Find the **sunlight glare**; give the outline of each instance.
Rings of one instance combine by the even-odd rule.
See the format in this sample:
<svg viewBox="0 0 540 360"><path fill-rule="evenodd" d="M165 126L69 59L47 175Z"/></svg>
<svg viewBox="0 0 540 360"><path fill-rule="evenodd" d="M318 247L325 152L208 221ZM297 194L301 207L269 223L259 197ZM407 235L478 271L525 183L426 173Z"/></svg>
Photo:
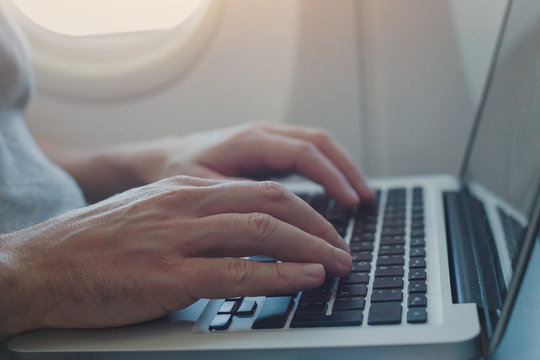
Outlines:
<svg viewBox="0 0 540 360"><path fill-rule="evenodd" d="M194 12L202 0L12 0L24 14L39 25L49 30L66 35L78 36L133 32L171 28L181 23Z"/></svg>

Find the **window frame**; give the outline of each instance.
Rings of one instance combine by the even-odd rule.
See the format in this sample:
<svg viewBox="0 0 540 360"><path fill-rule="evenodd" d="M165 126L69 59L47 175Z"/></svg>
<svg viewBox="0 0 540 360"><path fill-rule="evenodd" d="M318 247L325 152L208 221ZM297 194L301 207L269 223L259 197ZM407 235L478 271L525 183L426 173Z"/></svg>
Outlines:
<svg viewBox="0 0 540 360"><path fill-rule="evenodd" d="M110 101L139 96L163 87L189 69L190 65L204 49L215 32L222 10L222 1L202 0L196 10L176 27L168 29L86 36L63 35L41 27L27 16L11 1L6 1L7 5L6 9L21 27L31 46L32 62L34 69L38 91L53 97L70 98L82 101Z"/></svg>

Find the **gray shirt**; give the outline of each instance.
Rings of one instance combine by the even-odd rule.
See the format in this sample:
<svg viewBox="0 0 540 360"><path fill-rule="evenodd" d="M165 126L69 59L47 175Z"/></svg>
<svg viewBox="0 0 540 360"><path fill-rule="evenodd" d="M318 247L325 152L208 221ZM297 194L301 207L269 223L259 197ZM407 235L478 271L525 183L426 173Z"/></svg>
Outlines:
<svg viewBox="0 0 540 360"><path fill-rule="evenodd" d="M73 179L44 155L30 134L23 118L23 112L32 94L33 82L27 55L28 53L16 30L5 17L0 8L0 235L30 226L71 209L84 206L85 202L81 191ZM0 342L0 360L7 359L5 344Z"/></svg>
<svg viewBox="0 0 540 360"><path fill-rule="evenodd" d="M68 210L84 206L85 202L81 191L74 180L59 167L52 163L42 152L33 139L24 121L23 112L32 94L33 82L25 45L20 39L20 34L0 11L0 234L10 232L36 224Z"/></svg>

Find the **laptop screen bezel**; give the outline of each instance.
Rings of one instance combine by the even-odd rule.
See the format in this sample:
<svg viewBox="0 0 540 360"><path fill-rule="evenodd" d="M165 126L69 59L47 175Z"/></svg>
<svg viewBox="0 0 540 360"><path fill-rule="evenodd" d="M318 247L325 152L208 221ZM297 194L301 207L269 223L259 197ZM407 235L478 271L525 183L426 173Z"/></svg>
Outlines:
<svg viewBox="0 0 540 360"><path fill-rule="evenodd" d="M520 250L517 264L511 279L503 306L497 320L493 334L488 343L487 354L493 353L502 339L514 306L530 257L535 242L539 236L540 224L540 185L534 196L533 208L529 216L529 223L522 247ZM486 106L487 101L493 81L504 37L505 36L514 0L508 0L500 29L484 86L473 124L471 134L468 141L459 176L461 184L464 188L468 188L468 181L467 176L475 141Z"/></svg>

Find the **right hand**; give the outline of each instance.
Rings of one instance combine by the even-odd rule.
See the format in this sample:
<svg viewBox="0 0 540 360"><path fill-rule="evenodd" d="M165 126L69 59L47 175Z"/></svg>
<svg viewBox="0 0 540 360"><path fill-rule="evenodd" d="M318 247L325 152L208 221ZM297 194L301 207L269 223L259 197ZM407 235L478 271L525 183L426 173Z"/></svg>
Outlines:
<svg viewBox="0 0 540 360"><path fill-rule="evenodd" d="M343 276L350 270L351 262L348 246L329 223L304 202L282 186L274 182L224 181L182 177L175 177L128 191L91 206L72 211L32 227L0 237L0 265L3 275L0 279L0 288L6 283L18 284L0 298L0 314L11 314L0 321L0 336L42 327L67 328L89 328L119 326L157 318L168 311L185 308L200 298L224 298L238 296L253 296L295 292L320 285L326 275ZM262 263L238 258L264 254L284 262Z"/></svg>

